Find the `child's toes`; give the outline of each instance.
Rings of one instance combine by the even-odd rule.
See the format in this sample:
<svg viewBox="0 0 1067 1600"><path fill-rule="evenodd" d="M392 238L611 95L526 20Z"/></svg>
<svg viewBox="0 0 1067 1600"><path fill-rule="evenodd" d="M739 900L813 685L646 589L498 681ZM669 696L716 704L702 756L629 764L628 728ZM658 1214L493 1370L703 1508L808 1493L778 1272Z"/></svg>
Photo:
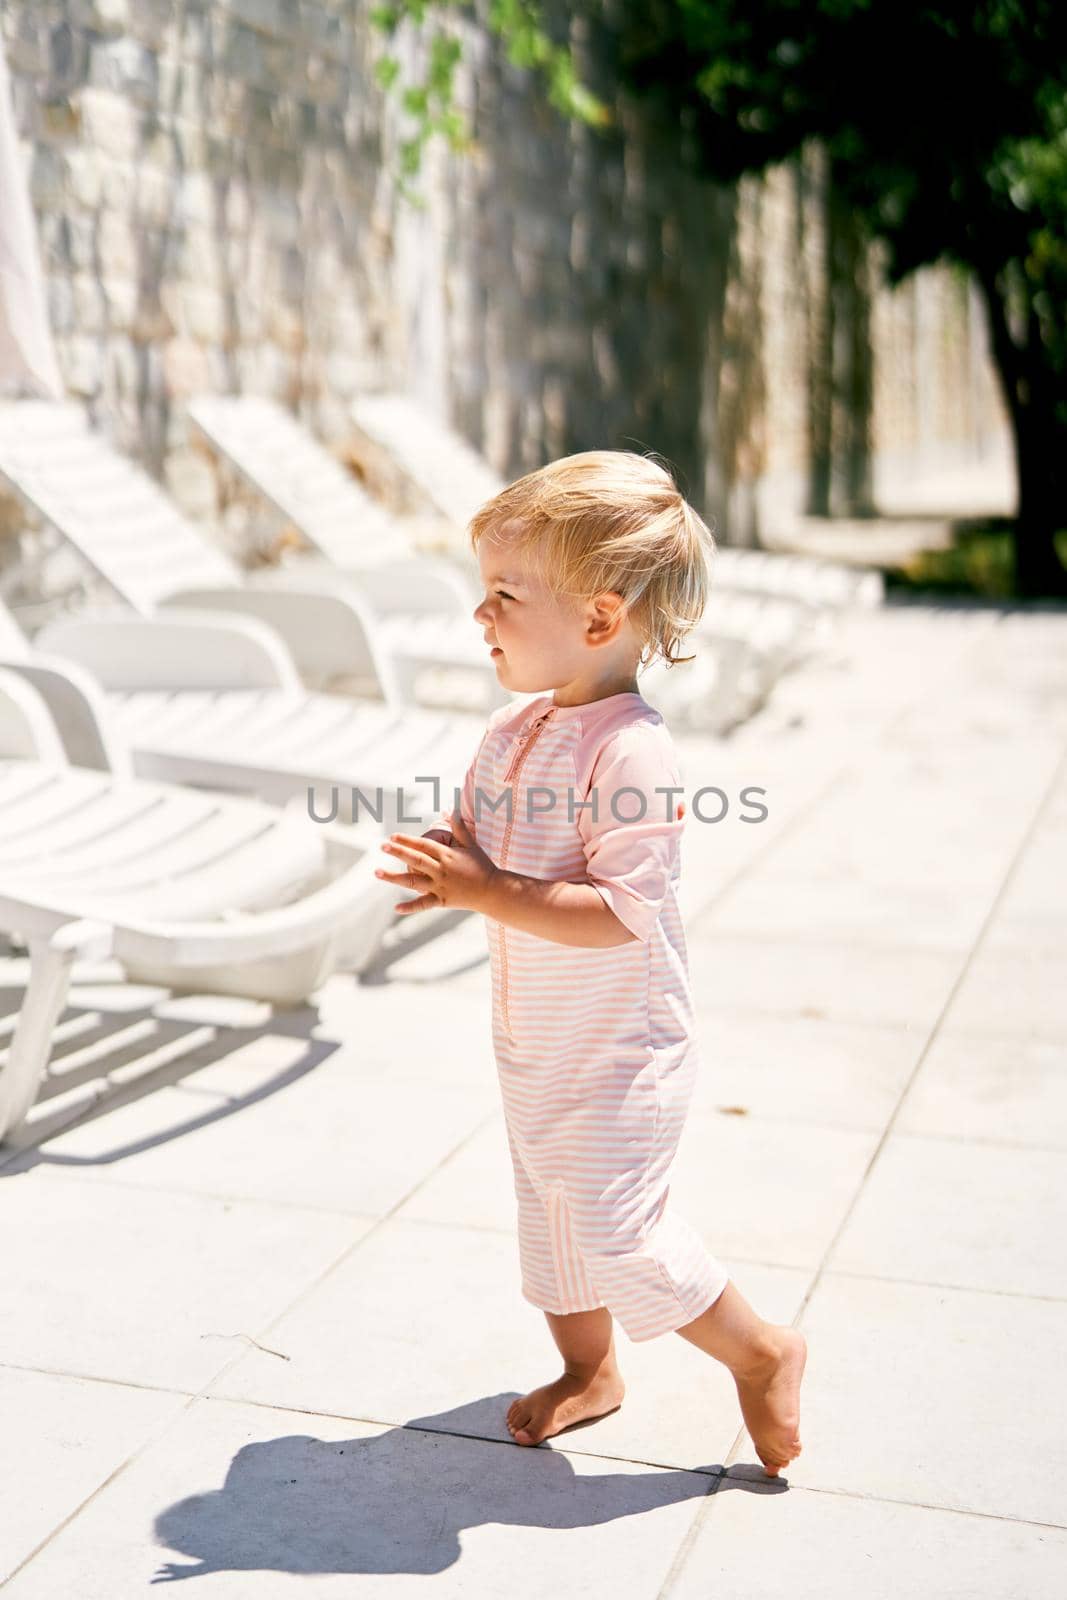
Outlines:
<svg viewBox="0 0 1067 1600"><path fill-rule="evenodd" d="M532 1419L530 1414L525 1412L518 1412L515 1417L509 1420L509 1428L515 1441L522 1444L531 1444L535 1442L528 1429L530 1423Z"/></svg>

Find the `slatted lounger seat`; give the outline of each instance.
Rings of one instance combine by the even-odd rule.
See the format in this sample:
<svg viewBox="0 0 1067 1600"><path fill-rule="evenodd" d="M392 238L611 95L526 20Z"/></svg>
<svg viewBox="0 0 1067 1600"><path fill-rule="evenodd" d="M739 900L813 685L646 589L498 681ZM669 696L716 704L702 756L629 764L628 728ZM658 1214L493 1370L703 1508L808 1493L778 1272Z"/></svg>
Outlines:
<svg viewBox="0 0 1067 1600"><path fill-rule="evenodd" d="M129 748L137 775L254 795L278 804L296 800L308 805L308 789L315 789L315 814L324 814L336 788L339 820L361 822L380 834L435 811L430 777L439 779L443 803L450 804L485 727L481 717L396 707L306 691L283 644L253 619L179 609L144 619L120 611L60 619L39 631L31 647L0 603L0 662L19 672L46 697L70 756L90 764L114 763L113 748Z"/></svg>
<svg viewBox="0 0 1067 1600"><path fill-rule="evenodd" d="M342 947L351 954L362 934L368 950L377 943L385 896L372 871L379 858L353 830L317 825L296 810L284 812L253 801L195 791L66 765L45 703L24 680L0 670L0 931L29 943L31 974L10 1047L0 1054L0 1138L18 1127L35 1101L50 1050L51 1033L65 1003L72 963L79 956L119 959L132 979L173 987L255 997L283 1005L301 1002L331 974Z"/></svg>

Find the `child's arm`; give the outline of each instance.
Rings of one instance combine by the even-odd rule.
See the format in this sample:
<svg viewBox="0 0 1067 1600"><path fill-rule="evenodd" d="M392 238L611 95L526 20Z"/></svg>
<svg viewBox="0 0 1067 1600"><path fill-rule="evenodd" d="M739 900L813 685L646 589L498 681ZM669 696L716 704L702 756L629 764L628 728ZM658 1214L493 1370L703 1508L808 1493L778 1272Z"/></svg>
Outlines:
<svg viewBox="0 0 1067 1600"><path fill-rule="evenodd" d="M394 907L403 916L440 906L476 910L504 924L563 945L604 948L650 939L666 894L682 828L682 805L664 806L662 784L674 795L683 792L666 729L627 731L606 749L596 763L595 781L600 797L596 820L583 808L578 821L587 861L587 877L581 881L542 880L497 867L472 837L461 806L451 814L452 828L446 841L440 828L421 837L396 834L383 849L399 858L400 873L377 872L383 880L423 890L422 895ZM612 795L627 788L646 796L647 815L623 822L612 812Z"/></svg>
<svg viewBox="0 0 1067 1600"><path fill-rule="evenodd" d="M592 884L567 881L543 880L498 868L488 885L481 908L484 914L504 924L563 945L604 948L629 943L635 936L608 907Z"/></svg>
<svg viewBox="0 0 1067 1600"><path fill-rule="evenodd" d="M477 911L503 923L554 942L574 946L605 947L628 942L633 936L589 883L537 879L497 867L472 838L459 813L455 813L451 847L438 837L428 843L435 830L418 838L397 833L381 848L398 859L403 870L393 875L380 870L375 874L386 881L423 890L418 898L397 904L397 914L408 915L437 906Z"/></svg>

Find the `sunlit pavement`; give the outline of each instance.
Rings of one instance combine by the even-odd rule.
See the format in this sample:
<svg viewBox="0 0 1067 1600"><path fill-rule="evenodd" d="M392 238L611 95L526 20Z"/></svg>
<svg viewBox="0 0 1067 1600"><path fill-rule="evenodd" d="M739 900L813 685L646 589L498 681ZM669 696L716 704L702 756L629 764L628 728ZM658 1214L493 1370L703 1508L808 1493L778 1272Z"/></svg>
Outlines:
<svg viewBox="0 0 1067 1600"><path fill-rule="evenodd" d="M484 926L476 917L386 964L369 983L338 975L304 1011L166 994L118 982L114 967L79 968L47 1098L37 1105L25 1146L0 1157L4 1271L0 1372L6 1445L0 1463L0 1572L11 1600L126 1600L156 1582L209 1575L212 1596L338 1595L780 1600L785 1596L1058 1596L1067 1555L1061 1365L1067 1338L1067 982L1067 612L910 604L847 618L823 659L785 678L767 709L729 741L679 739L690 811L683 849L684 900L703 1067L671 1194L764 1318L802 1327L810 1345L802 1402L803 1453L777 1481L762 1475L727 1372L678 1337L617 1346L629 1390L620 1412L531 1450L512 1444L504 1420L511 1398L559 1371L543 1316L520 1296L511 1177L491 1053ZM16 1009L25 963L0 960L0 1019ZM730 808L720 823L700 821L690 801L701 787L722 790ZM762 788L765 822L741 821L743 788Z"/></svg>

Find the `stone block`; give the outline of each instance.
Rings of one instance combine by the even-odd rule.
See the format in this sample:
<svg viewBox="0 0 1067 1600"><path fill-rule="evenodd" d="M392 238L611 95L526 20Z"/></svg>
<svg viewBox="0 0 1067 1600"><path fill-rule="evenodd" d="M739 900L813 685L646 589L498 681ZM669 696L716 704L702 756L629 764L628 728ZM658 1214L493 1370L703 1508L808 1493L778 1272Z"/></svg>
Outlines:
<svg viewBox="0 0 1067 1600"><path fill-rule="evenodd" d="M230 328L226 305L222 295L215 289L187 282L173 283L162 284L160 292L161 305L178 333L190 338L210 343L220 343L230 337Z"/></svg>
<svg viewBox="0 0 1067 1600"><path fill-rule="evenodd" d="M227 25L219 30L218 68L232 79L259 88L277 87L278 79L270 47L262 35L245 26Z"/></svg>
<svg viewBox="0 0 1067 1600"><path fill-rule="evenodd" d="M177 238L171 260L173 269L180 277L203 287L209 285L217 290L222 287L221 253L225 245L214 228L197 223L188 225Z"/></svg>
<svg viewBox="0 0 1067 1600"><path fill-rule="evenodd" d="M49 66L48 34L45 24L31 12L16 11L13 17L8 21L4 31L4 50L9 70L12 74L21 73L42 77L47 73Z"/></svg>
<svg viewBox="0 0 1067 1600"><path fill-rule="evenodd" d="M294 354L299 353L305 346L307 341L303 314L300 309L274 300L265 307L264 321L266 334L281 350Z"/></svg>
<svg viewBox="0 0 1067 1600"><path fill-rule="evenodd" d="M136 329L139 293L136 280L131 277L110 277L100 280L100 287L104 300L108 325L111 330L119 330L133 336Z"/></svg>
<svg viewBox="0 0 1067 1600"><path fill-rule="evenodd" d="M38 106L37 121L40 139L59 145L67 143L79 135L81 130L81 119L80 108L75 100L62 96L41 101Z"/></svg>
<svg viewBox="0 0 1067 1600"><path fill-rule="evenodd" d="M296 378L290 359L275 347L264 341L251 346L238 347L235 360L238 391L264 394L287 403Z"/></svg>
<svg viewBox="0 0 1067 1600"><path fill-rule="evenodd" d="M52 275L46 279L46 289L49 325L54 336L68 335L74 332L78 324L75 309L75 298L70 278L66 276Z"/></svg>
<svg viewBox="0 0 1067 1600"><path fill-rule="evenodd" d="M174 0L137 0L131 7L126 31L133 40L155 51L175 47L179 34L179 13L187 8L174 5Z"/></svg>
<svg viewBox="0 0 1067 1600"><path fill-rule="evenodd" d="M121 95L138 105L149 106L157 99L159 85L157 56L130 37L102 40L92 45L90 52L89 81L94 87Z"/></svg>
<svg viewBox="0 0 1067 1600"><path fill-rule="evenodd" d="M137 151L140 115L136 107L114 90L94 85L89 85L81 90L80 99L83 133L86 147L97 155L132 161Z"/></svg>
<svg viewBox="0 0 1067 1600"><path fill-rule="evenodd" d="M172 125L172 136L176 149L176 158L179 168L186 173L193 173L202 167L206 158L208 147L208 136L204 129L194 121L186 118L174 118Z"/></svg>
<svg viewBox="0 0 1067 1600"><path fill-rule="evenodd" d="M132 21L131 13L136 9L130 0L70 0L71 21L79 25L105 35L119 34L128 30Z"/></svg>
<svg viewBox="0 0 1067 1600"><path fill-rule="evenodd" d="M169 174L147 165L139 165L136 174L134 212L138 228L164 226L170 219L176 204L177 186Z"/></svg>
<svg viewBox="0 0 1067 1600"><path fill-rule="evenodd" d="M78 274L70 283L73 312L79 333L101 335L106 331L107 322L105 297L101 283L94 274ZM53 322L54 332L63 331Z"/></svg>
<svg viewBox="0 0 1067 1600"><path fill-rule="evenodd" d="M330 56L347 63L352 55L354 43L350 18L339 15L336 6L329 8L317 3L309 3L304 2L300 8L298 32L309 48L321 54Z"/></svg>
<svg viewBox="0 0 1067 1600"><path fill-rule="evenodd" d="M132 212L137 184L137 168L131 161L102 158L100 167L101 181L101 215L108 214L124 218Z"/></svg>
<svg viewBox="0 0 1067 1600"><path fill-rule="evenodd" d="M88 69L89 53L89 42L85 33L64 21L51 29L48 40L48 88L50 95L69 90L84 80Z"/></svg>
<svg viewBox="0 0 1067 1600"><path fill-rule="evenodd" d="M105 357L105 387L122 401L133 401L132 414L136 415L136 400L140 390L140 359L138 349L128 337L121 335L109 339Z"/></svg>
<svg viewBox="0 0 1067 1600"><path fill-rule="evenodd" d="M103 374L103 362L100 338L79 334L71 338L60 341L57 350L65 386L72 395L91 398L100 391Z"/></svg>
<svg viewBox="0 0 1067 1600"><path fill-rule="evenodd" d="M28 172L28 184L31 197L37 207L42 210L61 206L67 196L69 170L67 162L60 152L45 145L38 144L32 151Z"/></svg>
<svg viewBox="0 0 1067 1600"><path fill-rule="evenodd" d="M160 349L161 377L162 385L167 395L173 397L189 396L208 388L209 364L205 347L186 337L178 336L165 341Z"/></svg>
<svg viewBox="0 0 1067 1600"><path fill-rule="evenodd" d="M105 210L100 219L97 232L98 265L100 274L105 277L135 277L140 255L137 235L131 222L124 213L116 210Z"/></svg>
<svg viewBox="0 0 1067 1600"><path fill-rule="evenodd" d="M202 171L192 170L186 172L180 183L178 194L181 219L188 225L195 224L210 228L215 226L217 214L217 202L215 185L210 175Z"/></svg>
<svg viewBox="0 0 1067 1600"><path fill-rule="evenodd" d="M220 8L224 10L237 22L245 25L249 29L273 37L289 37L293 32L297 7L286 0L220 0Z"/></svg>
<svg viewBox="0 0 1067 1600"><path fill-rule="evenodd" d="M235 297L234 310L236 321L236 335L239 342L244 343L261 339L265 331L264 310L260 296L256 293L247 291Z"/></svg>

